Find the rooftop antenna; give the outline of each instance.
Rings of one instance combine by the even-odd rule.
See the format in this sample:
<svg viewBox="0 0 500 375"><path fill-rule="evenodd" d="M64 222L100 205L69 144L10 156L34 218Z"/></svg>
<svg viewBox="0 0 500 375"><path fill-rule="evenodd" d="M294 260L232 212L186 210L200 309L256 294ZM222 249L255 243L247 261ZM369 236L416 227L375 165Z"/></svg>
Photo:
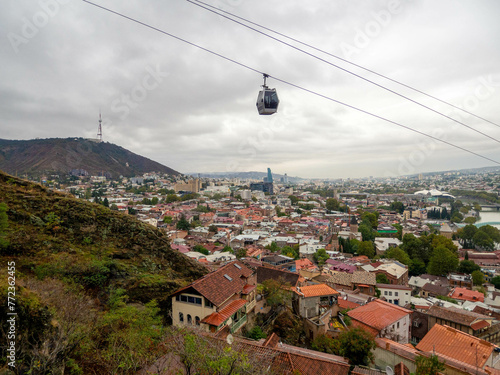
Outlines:
<svg viewBox="0 0 500 375"><path fill-rule="evenodd" d="M99 142L102 142L102 125L101 112L100 110L99 117L99 122L98 129L97 138Z"/></svg>

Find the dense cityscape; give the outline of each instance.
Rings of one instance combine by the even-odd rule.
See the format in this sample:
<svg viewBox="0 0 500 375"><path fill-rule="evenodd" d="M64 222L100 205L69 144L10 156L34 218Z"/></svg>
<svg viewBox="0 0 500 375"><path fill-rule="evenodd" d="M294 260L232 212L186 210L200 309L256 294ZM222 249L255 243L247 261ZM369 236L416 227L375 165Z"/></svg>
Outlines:
<svg viewBox="0 0 500 375"><path fill-rule="evenodd" d="M322 180L289 179L286 174L275 177L269 169L262 179L150 174L129 178L110 179L104 176L90 176L83 170L73 171L69 177L43 176L38 180L46 186L136 218L168 234L173 249L203 265L210 273L171 294L172 303L171 322L174 327L193 328L212 333L214 339L237 340L243 352L256 343L271 352L283 351L307 357L312 362L316 356L310 349L324 353L321 358L337 373L351 369L353 374L377 373L375 368L388 372L399 367L422 374L425 366L435 366L446 373L496 374L500 368L498 345L500 341L500 220L500 174L495 170L459 171L381 179L377 178ZM359 340L367 339L368 350L348 349L356 346L350 333ZM246 280L236 286L230 285L235 278ZM420 358L429 359L425 365ZM181 360L177 365L186 368Z"/></svg>

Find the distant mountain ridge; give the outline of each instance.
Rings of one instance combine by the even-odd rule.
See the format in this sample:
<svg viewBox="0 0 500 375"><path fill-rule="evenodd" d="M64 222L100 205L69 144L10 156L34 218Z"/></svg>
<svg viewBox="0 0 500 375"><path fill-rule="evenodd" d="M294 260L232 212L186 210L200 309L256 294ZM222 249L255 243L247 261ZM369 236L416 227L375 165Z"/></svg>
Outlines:
<svg viewBox="0 0 500 375"><path fill-rule="evenodd" d="M82 138L49 138L47 139L21 140L10 140L0 139L0 169L10 174L38 176L49 173L56 173L61 174L68 173L73 170L83 170L93 175L107 174L114 178L121 176L130 177L150 172L158 172L173 175L179 175L177 171L147 158L136 154L117 145L106 142L98 142Z"/></svg>

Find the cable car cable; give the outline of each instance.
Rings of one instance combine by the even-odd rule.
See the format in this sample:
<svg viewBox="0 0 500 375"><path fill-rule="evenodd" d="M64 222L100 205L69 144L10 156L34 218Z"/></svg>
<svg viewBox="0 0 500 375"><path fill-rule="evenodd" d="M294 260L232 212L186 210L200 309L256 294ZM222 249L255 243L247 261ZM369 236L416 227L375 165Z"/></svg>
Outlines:
<svg viewBox="0 0 500 375"><path fill-rule="evenodd" d="M206 3L200 0L194 0L208 7L216 9L221 12L225 13L249 23L298 43L347 63L393 82L440 102L489 123L500 128L500 125L487 119L439 98L425 92L409 85L368 68L367 68L348 60L329 52L321 49L310 44L306 43L270 28L249 20L245 18Z"/></svg>
<svg viewBox="0 0 500 375"><path fill-rule="evenodd" d="M190 3L229 20L247 28L270 38L276 41L294 49L316 59L352 75L403 98L409 101L435 113L459 124L492 140L500 144L500 140L493 137L462 122L451 117L428 106L395 91L349 70L342 67L322 58L293 45L273 36L245 24L197 3L192 0L185 0Z"/></svg>
<svg viewBox="0 0 500 375"><path fill-rule="evenodd" d="M266 75L278 81L304 91L331 101L385 121L414 132L427 137L461 150L497 164L500 165L500 162L492 159L488 157L449 142L412 128L362 109L356 107L319 93L268 74ZM146 27L198 48L204 51L246 68L261 75L266 74L254 68L206 48L182 38L143 22L118 12L92 2L88 0L81 0L84 2L94 6Z"/></svg>

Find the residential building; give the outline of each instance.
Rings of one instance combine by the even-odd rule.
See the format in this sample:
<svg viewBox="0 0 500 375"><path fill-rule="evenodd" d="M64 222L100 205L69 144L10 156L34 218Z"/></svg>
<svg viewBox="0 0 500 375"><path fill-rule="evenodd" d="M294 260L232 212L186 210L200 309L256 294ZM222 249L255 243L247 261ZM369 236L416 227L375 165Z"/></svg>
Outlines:
<svg viewBox="0 0 500 375"><path fill-rule="evenodd" d="M407 286L402 285L384 284L379 284L379 283L375 285L380 291L380 298L384 298L388 302L397 305L401 306L405 306L409 304L411 299L411 294L412 288Z"/></svg>
<svg viewBox="0 0 500 375"><path fill-rule="evenodd" d="M292 288L293 293L292 304L296 313L304 318L312 318L322 314L337 304L337 300L339 293L334 289L325 284L319 284L315 285L310 285Z"/></svg>
<svg viewBox="0 0 500 375"><path fill-rule="evenodd" d="M352 273L342 272L338 272L334 274L328 279L326 283L337 290L359 290L359 292L375 297L376 275L365 271L355 271Z"/></svg>
<svg viewBox="0 0 500 375"><path fill-rule="evenodd" d="M434 305L427 310L428 320L428 326L430 330L436 324L446 325L472 335L477 336L481 335L484 331L492 325L494 319L493 317L480 314L461 309L460 308L451 306L446 308L440 306Z"/></svg>
<svg viewBox="0 0 500 375"><path fill-rule="evenodd" d="M457 287L451 291L449 295L449 297L462 302L466 301L477 302L484 302L484 294L480 292L458 287Z"/></svg>
<svg viewBox="0 0 500 375"><path fill-rule="evenodd" d="M448 278L450 287L456 287L472 289L473 284L471 275L458 273L450 273L447 278Z"/></svg>
<svg viewBox="0 0 500 375"><path fill-rule="evenodd" d="M431 353L458 361L466 363L474 368L483 370L487 366L496 369L500 369L500 357L499 348L495 345L451 327L445 325L435 324L432 328L418 344L416 349L426 353Z"/></svg>
<svg viewBox="0 0 500 375"><path fill-rule="evenodd" d="M208 331L216 332L228 324L232 332L238 331L246 322L248 312L252 311L256 303L255 298L256 278L252 270L239 261L234 261L182 288L172 294L172 315L173 325L178 326L190 325L199 326Z"/></svg>
<svg viewBox="0 0 500 375"><path fill-rule="evenodd" d="M352 319L353 326L359 326L367 330L377 337L385 337L397 342L407 344L410 338L410 320L411 310L377 299L348 312L348 316Z"/></svg>

